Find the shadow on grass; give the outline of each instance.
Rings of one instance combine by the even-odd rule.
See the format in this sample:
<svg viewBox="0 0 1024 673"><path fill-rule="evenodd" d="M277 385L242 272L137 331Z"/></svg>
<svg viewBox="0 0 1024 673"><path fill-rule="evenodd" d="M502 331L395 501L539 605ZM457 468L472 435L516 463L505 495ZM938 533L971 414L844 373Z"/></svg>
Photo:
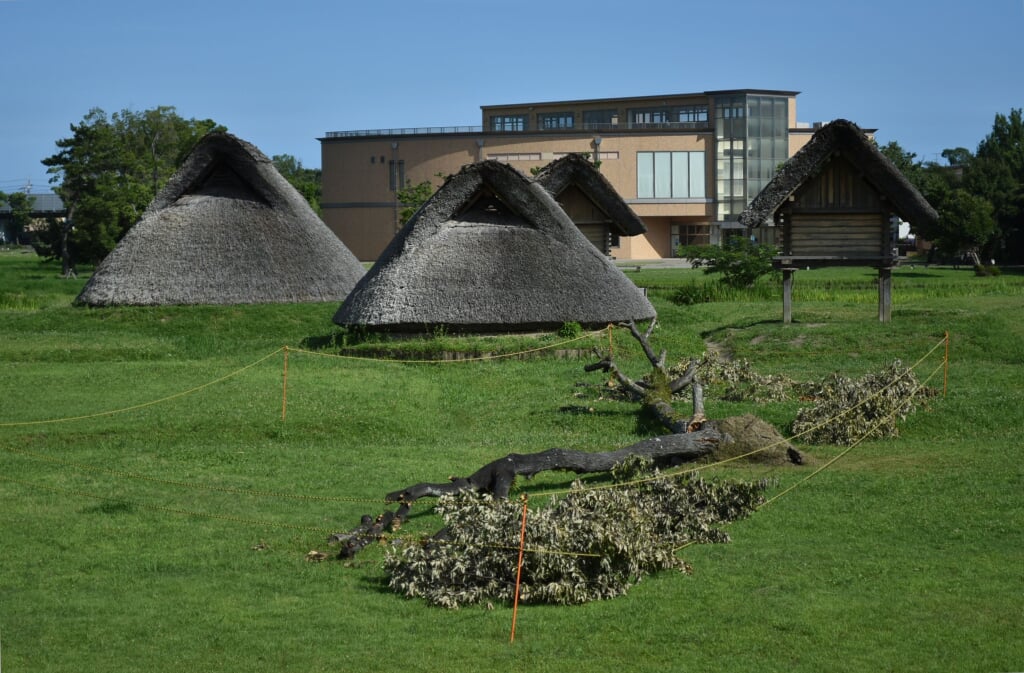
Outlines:
<svg viewBox="0 0 1024 673"><path fill-rule="evenodd" d="M713 340L719 336L724 334L728 334L733 331L750 329L750 328L761 325L782 325L785 323L780 319L769 319L771 320L761 319L763 320L747 321L749 322L728 324L714 329L704 331L700 333L700 337L705 340L711 339ZM792 324L799 324L800 321L794 320Z"/></svg>

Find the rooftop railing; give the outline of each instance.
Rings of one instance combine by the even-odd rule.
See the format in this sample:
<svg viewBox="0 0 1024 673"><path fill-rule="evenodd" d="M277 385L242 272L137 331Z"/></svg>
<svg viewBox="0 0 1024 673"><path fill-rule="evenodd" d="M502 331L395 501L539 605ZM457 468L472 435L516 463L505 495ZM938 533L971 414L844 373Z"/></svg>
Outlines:
<svg viewBox="0 0 1024 673"><path fill-rule="evenodd" d="M585 122L576 127L544 129L504 130L486 129L482 126L411 127L407 128L374 129L343 131L330 131L325 134L325 138L382 137L412 135L439 135L493 133L510 133L537 132L552 133L580 131L667 130L704 130L712 128L712 124L708 121L697 122L609 123Z"/></svg>
<svg viewBox="0 0 1024 673"><path fill-rule="evenodd" d="M584 122L582 126L583 130L604 131L641 130L675 129L692 130L699 130L711 128L711 124L705 120L698 122L654 122L644 123L638 122L616 123Z"/></svg>
<svg viewBox="0 0 1024 673"><path fill-rule="evenodd" d="M330 131L326 133L326 138L340 138L363 137L409 135L448 134L482 133L483 126L447 126L445 127L424 127L358 130L348 131Z"/></svg>

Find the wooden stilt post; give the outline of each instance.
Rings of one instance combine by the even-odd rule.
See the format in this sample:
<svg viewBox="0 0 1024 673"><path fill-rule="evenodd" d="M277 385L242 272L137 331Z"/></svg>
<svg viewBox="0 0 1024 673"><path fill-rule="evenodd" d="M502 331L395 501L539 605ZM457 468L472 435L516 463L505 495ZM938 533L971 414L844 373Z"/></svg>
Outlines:
<svg viewBox="0 0 1024 673"><path fill-rule="evenodd" d="M796 268L782 268L783 278L783 320L784 324L790 324L792 321L792 295L794 276Z"/></svg>
<svg viewBox="0 0 1024 673"><path fill-rule="evenodd" d="M878 278L879 302L879 322L889 322L891 318L892 298L892 267L880 267Z"/></svg>

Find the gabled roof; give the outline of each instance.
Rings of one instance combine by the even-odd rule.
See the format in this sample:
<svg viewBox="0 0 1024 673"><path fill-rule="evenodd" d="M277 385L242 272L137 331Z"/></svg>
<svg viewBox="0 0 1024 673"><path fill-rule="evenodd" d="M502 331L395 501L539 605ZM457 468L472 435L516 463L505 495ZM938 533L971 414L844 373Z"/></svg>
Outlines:
<svg viewBox="0 0 1024 673"><path fill-rule="evenodd" d="M492 160L464 167L459 173L449 178L395 237L374 266L358 284L334 316L334 322L380 330L419 332L434 326L446 326L461 331L519 331L557 327L569 321L593 327L619 321L650 319L656 312L641 291L587 240L543 187L509 166Z"/></svg>
<svg viewBox="0 0 1024 673"><path fill-rule="evenodd" d="M609 217L619 234L629 236L640 235L648 230L642 220L626 203L610 183L589 160L579 153L570 153L559 159L548 164L536 175L535 179L556 198L570 186L575 186L581 191L602 211Z"/></svg>
<svg viewBox="0 0 1024 673"><path fill-rule="evenodd" d="M805 146L787 161L739 217L740 223L751 228L771 223L777 210L805 183L819 173L834 156L839 154L852 164L877 191L886 198L900 217L911 223L927 223L936 221L939 215L894 164L881 153L873 141L866 137L862 129L852 122L845 120L836 120L816 131Z"/></svg>
<svg viewBox="0 0 1024 673"><path fill-rule="evenodd" d="M113 251L103 260L75 302L92 305L228 304L320 301L336 301L346 296L365 271L356 258L323 223L300 194L283 178L268 158L254 146L228 133L214 132L204 137Z"/></svg>

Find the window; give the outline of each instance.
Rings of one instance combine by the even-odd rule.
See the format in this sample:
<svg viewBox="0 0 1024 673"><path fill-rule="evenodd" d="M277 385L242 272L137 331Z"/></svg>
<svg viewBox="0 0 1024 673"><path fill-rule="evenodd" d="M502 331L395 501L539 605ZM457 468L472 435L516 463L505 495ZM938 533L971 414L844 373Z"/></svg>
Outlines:
<svg viewBox="0 0 1024 673"><path fill-rule="evenodd" d="M670 121L669 116L669 111L664 109L657 109L653 110L632 110L630 113L630 122L635 125L642 124L662 124Z"/></svg>
<svg viewBox="0 0 1024 673"><path fill-rule="evenodd" d="M597 159L602 161L605 160L619 160L619 151L602 151L597 154ZM591 155L587 157L589 158L593 157L592 153L586 152L580 152L553 152L552 154L554 159L559 159L571 154L580 154Z"/></svg>
<svg viewBox="0 0 1024 673"><path fill-rule="evenodd" d="M617 109L605 109L603 110L587 110L583 112L583 124L585 129L602 129L617 126L619 117Z"/></svg>
<svg viewBox="0 0 1024 673"><path fill-rule="evenodd" d="M527 117L524 115L497 115L491 117L491 131L526 131Z"/></svg>
<svg viewBox="0 0 1024 673"><path fill-rule="evenodd" d="M691 105L687 106L672 106L655 108L629 109L629 118L631 126L641 128L651 125L681 127L705 127L708 122L708 105Z"/></svg>
<svg viewBox="0 0 1024 673"><path fill-rule="evenodd" d="M545 130L570 129L574 127L574 114L571 112L560 112L556 113L538 113L538 128Z"/></svg>
<svg viewBox="0 0 1024 673"><path fill-rule="evenodd" d="M684 123L707 123L708 119L708 105L695 105L693 106L686 106L678 108L678 121Z"/></svg>
<svg viewBox="0 0 1024 673"><path fill-rule="evenodd" d="M642 199L705 198L705 155L704 151L694 152L637 152L637 197Z"/></svg>
<svg viewBox="0 0 1024 673"><path fill-rule="evenodd" d="M674 252L681 245L710 245L710 226L706 223L673 223L671 226L671 248Z"/></svg>
<svg viewBox="0 0 1024 673"><path fill-rule="evenodd" d="M496 153L494 154L488 154L486 159L491 160L507 162L510 161L541 161L542 157L541 153Z"/></svg>
<svg viewBox="0 0 1024 673"><path fill-rule="evenodd" d="M405 169L404 160L391 160L389 163L389 190L394 191L404 188L405 184Z"/></svg>

